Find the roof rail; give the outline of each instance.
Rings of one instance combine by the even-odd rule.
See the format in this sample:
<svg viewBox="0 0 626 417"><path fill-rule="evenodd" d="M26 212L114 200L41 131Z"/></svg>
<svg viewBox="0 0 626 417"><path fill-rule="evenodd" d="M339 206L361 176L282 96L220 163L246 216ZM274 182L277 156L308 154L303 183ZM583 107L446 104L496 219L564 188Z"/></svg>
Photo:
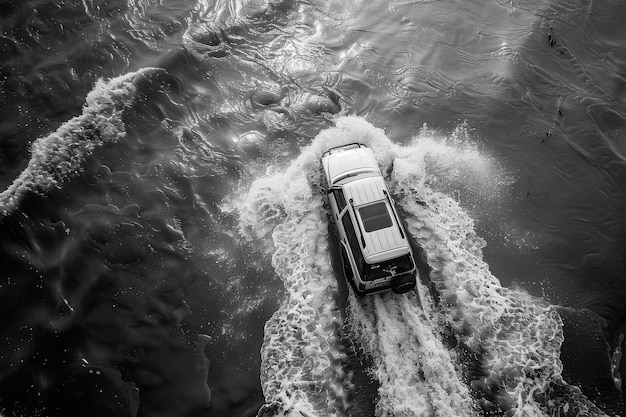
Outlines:
<svg viewBox="0 0 626 417"><path fill-rule="evenodd" d="M348 144L340 145L333 147L330 148L323 153L322 158L324 155L332 153L335 150L342 148L347 148L351 149L356 148L365 147L365 145L361 143L357 142L353 142Z"/></svg>
<svg viewBox="0 0 626 417"><path fill-rule="evenodd" d="M354 203L352 198L349 199L350 206L351 206L355 216L355 220L357 224L359 231L361 239L361 242L364 248L366 247L366 243L364 237L364 233L359 222L357 218L356 210L354 206Z"/></svg>
<svg viewBox="0 0 626 417"><path fill-rule="evenodd" d="M398 225L399 230L402 238L406 240L403 230L396 213L395 210L394 205L387 191L383 189L383 192L385 195L390 205L390 208Z"/></svg>

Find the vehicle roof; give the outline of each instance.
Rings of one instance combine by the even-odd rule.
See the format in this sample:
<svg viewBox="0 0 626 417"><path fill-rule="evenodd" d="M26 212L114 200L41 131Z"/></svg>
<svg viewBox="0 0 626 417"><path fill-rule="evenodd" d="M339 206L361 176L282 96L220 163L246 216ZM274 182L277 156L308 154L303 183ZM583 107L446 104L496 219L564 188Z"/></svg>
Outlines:
<svg viewBox="0 0 626 417"><path fill-rule="evenodd" d="M343 190L347 200L353 199L353 205L356 207L382 200L386 200L387 198L384 191L388 192L381 174L376 176L367 176L359 178L354 178L353 180L342 185Z"/></svg>
<svg viewBox="0 0 626 417"><path fill-rule="evenodd" d="M363 250L363 254L367 263L374 263L397 257L405 254L409 252L409 247L408 242L401 233L397 218L384 191L388 192L382 176L367 176L367 177L354 180L341 186L347 201L352 200L352 204L354 208L353 214L359 223L360 234L362 232L365 243ZM370 205L377 202L383 202L391 219L392 226L370 232L366 232L360 215L359 208Z"/></svg>
<svg viewBox="0 0 626 417"><path fill-rule="evenodd" d="M322 162L329 188L334 187L340 187L343 191L346 201L351 201L350 211L356 222L355 226L363 237L365 245L362 251L366 262L372 264L401 256L410 252L410 247L406 238L402 234L400 225L387 195L388 191L373 152L370 148L358 143L354 143L330 149L322 155ZM378 202L384 203L391 220L391 226L372 231L366 233L359 209Z"/></svg>

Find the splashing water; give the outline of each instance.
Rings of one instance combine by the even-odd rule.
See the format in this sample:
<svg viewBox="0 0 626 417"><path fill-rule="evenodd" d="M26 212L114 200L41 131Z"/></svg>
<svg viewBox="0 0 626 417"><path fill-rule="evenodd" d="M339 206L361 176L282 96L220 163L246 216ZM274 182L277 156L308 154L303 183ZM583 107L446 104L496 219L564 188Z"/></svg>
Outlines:
<svg viewBox="0 0 626 417"><path fill-rule="evenodd" d="M351 388L350 375L345 369L346 355L339 343L341 316L334 299L337 283L332 271L330 256L328 252L328 225L322 206L322 199L312 184L318 177L318 161L321 153L309 148L285 172L271 173L253 183L247 195L235 203L240 219L240 228L243 235L271 248L273 265L276 273L283 281L286 294L281 307L265 324L265 336L261 354L262 360L261 373L262 387L267 403L261 412L276 415L296 415L300 412L308 416L344 415L348 406L346 399Z"/></svg>
<svg viewBox="0 0 626 417"><path fill-rule="evenodd" d="M337 286L328 251L328 226L317 184L321 180L319 158L328 147L359 141L372 148L383 172L389 172L390 187L405 213L409 233L425 251L431 268L430 278L437 288L440 300L435 301L421 283L415 293L404 295L387 294L362 298L350 293L345 326L352 340L371 360L371 372L380 385L376 413L381 416L452 415L477 415L479 407L515 415L559 415L574 411L600 413L577 389L565 383L561 376L560 348L563 338L560 318L555 310L523 292L502 287L482 259L483 240L476 235L472 219L453 198L430 187L429 183L446 173L446 165L453 166L458 178L499 177L498 168L466 143L462 147L445 141L416 139L406 147L393 144L381 130L356 117L339 117L334 128L322 131L291 165L281 172L271 172L254 182L245 196L236 203L242 234L270 248L274 268L284 283L286 294L282 306L266 324L262 358L262 384L267 403L265 410L282 416L301 410L307 415L344 415L349 406L347 399L353 389L349 372L345 371L346 357L340 343L342 318L334 300ZM479 376L472 375L473 368L464 362L467 353L478 361ZM458 343L453 347L445 338L446 329L452 331Z"/></svg>
<svg viewBox="0 0 626 417"><path fill-rule="evenodd" d="M488 266L482 259L482 249L486 243L475 234L473 221L454 199L429 187L428 183L433 174L427 170L415 170L416 166L427 166L424 161L428 154L428 148L423 149L418 141L408 149L397 151L391 178L393 192L401 196L399 203L407 213L408 231L425 250L431 268L430 279L437 285L442 301L436 321L450 325L460 343L482 358L482 366L488 377L472 380L472 386L484 407L493 407L487 402L495 402L497 407L515 416L542 415L567 415L569 411L600 414L598 409L585 398L577 387L569 386L561 377L560 347L563 340L561 319L555 310L522 291L504 288L490 272Z"/></svg>
<svg viewBox="0 0 626 417"><path fill-rule="evenodd" d="M351 293L349 300L348 328L354 341L372 359L372 372L380 384L379 399L376 409L379 416L456 415L473 415L474 405L468 389L460 379L455 352L444 347L439 329L432 328L424 312L432 307L428 298L420 301L415 293L402 296L390 293L379 296L361 298ZM357 118L342 118L337 121L337 127L322 133L318 137L343 137L348 143L358 141L364 143L374 149L382 171L386 172L393 166L398 154L404 154L403 149L391 143L382 131ZM424 166L416 165L414 169L419 170Z"/></svg>
<svg viewBox="0 0 626 417"><path fill-rule="evenodd" d="M474 414L474 405L468 389L459 378L456 354L444 347L438 329L431 327L419 304L416 295L414 293L404 296L389 294L363 299L351 294L350 303L350 324L352 335L356 342L372 360L373 364L372 372L380 383L377 416L416 416L425 415L448 416L452 415L463 416Z"/></svg>

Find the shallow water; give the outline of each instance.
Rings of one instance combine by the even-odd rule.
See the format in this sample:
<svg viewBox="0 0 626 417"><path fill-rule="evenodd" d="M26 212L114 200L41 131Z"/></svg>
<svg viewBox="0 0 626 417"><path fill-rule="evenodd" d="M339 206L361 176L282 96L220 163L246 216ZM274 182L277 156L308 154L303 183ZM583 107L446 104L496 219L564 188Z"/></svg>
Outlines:
<svg viewBox="0 0 626 417"><path fill-rule="evenodd" d="M0 409L7 415L251 416L578 415L624 415L619 371L624 329L624 159L626 60L623 50L625 6L618 2L477 1L387 2L113 0L29 1L0 1L0 94L1 282ZM423 257L420 286L411 295L356 298L342 278L322 191L319 158L326 148L355 140L373 147L416 249Z"/></svg>

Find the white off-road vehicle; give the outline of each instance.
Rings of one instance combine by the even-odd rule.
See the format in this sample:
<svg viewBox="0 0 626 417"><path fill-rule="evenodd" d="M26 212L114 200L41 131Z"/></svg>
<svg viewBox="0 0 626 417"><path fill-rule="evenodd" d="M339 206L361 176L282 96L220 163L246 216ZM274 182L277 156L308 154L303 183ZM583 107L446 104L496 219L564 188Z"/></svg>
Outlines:
<svg viewBox="0 0 626 417"><path fill-rule="evenodd" d="M372 150L363 144L355 143L330 149L322 155L322 164L326 179L328 200L339 240L344 274L356 292L360 295L373 294L391 289L396 293L404 293L415 288L417 270L409 241L397 214L393 202L375 158Z"/></svg>

